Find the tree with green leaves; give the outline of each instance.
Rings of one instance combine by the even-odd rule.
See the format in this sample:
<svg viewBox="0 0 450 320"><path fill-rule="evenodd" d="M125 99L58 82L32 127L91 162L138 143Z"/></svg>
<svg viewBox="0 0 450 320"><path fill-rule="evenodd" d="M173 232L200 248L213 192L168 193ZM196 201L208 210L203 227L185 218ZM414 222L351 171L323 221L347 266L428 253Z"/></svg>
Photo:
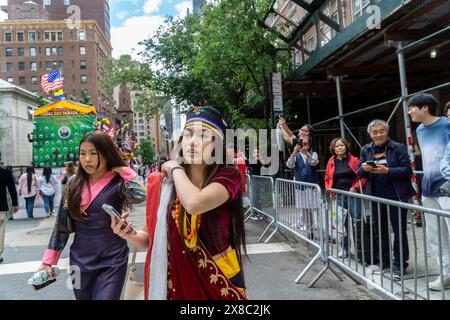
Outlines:
<svg viewBox="0 0 450 320"><path fill-rule="evenodd" d="M130 91L135 91L135 99L133 102L133 107L135 112L143 113L147 120L159 114L159 107L162 103L164 99L157 96L154 87L155 79L154 74L148 64L139 62L135 60L129 55L123 55L116 59L112 58L103 60L102 64L107 75L101 79L100 83L103 88L107 90L111 96L115 87L122 85L126 85Z"/></svg>
<svg viewBox="0 0 450 320"><path fill-rule="evenodd" d="M191 105L195 105L204 100L220 108L231 121L232 126L243 127L248 120L245 116L251 111L268 119L270 107L270 74L274 71L285 72L289 70L289 59L287 51L278 51L274 46L277 40L276 36L269 31L261 27L262 20L272 1L268 0L223 0L214 6L204 6L204 17L190 16L183 19L168 18L153 37L143 42L146 49L142 54L149 64L162 66L156 71L158 89L167 96L175 98L178 103L187 102Z"/></svg>
<svg viewBox="0 0 450 320"><path fill-rule="evenodd" d="M79 102L83 104L92 106L94 104L91 101L91 96L88 95L88 90L84 88L81 91L81 96Z"/></svg>
<svg viewBox="0 0 450 320"><path fill-rule="evenodd" d="M106 60L104 66L107 74L102 81L102 85L110 90L119 84L127 84L129 88L137 93L135 104L136 109L150 115L157 114L165 99L174 99L177 104L184 107L182 111L205 100L211 105L218 107L230 121L230 127L252 127L256 129L269 126L270 112L270 74L275 71L284 73L289 71L289 56L286 48L276 49L277 37L268 30L262 27L262 21L273 0L222 0L215 5L205 5L203 17L192 15L182 18L167 17L152 37L142 42L145 49L140 54L145 63L135 61L129 56ZM152 70L150 66L158 66Z"/></svg>
<svg viewBox="0 0 450 320"><path fill-rule="evenodd" d="M154 154L153 145L150 139L147 139L143 140L137 152L141 157L142 161L144 165L149 165L153 163L154 161Z"/></svg>
<svg viewBox="0 0 450 320"><path fill-rule="evenodd" d="M48 103L45 98L44 94L42 93L41 92L38 96L38 103L39 107L41 107L47 105Z"/></svg>

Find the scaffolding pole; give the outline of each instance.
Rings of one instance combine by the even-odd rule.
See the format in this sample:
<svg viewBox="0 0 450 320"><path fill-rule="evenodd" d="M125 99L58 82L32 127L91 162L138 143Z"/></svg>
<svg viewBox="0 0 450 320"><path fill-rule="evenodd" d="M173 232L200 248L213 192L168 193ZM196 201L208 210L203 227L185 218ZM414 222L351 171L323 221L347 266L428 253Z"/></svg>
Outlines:
<svg viewBox="0 0 450 320"><path fill-rule="evenodd" d="M307 112L308 124L311 124L311 111L310 100L310 96L308 92L306 95Z"/></svg>
<svg viewBox="0 0 450 320"><path fill-rule="evenodd" d="M402 50L403 45L400 41L397 46L398 46L397 57L398 55L399 70L401 90L403 103L403 114L405 130L408 152L413 170L416 170L415 163L415 158L411 126L411 122L408 113L408 104L407 100L408 94L407 80L405 63L404 50ZM417 194L419 191L416 178L413 173L412 180L412 184ZM414 204L418 204L418 197L413 197Z"/></svg>
<svg viewBox="0 0 450 320"><path fill-rule="evenodd" d="M334 78L334 79L336 82L337 95L338 103L339 115L340 129L341 133L341 137L345 139L345 127L344 122L343 105L342 100L341 81L341 77L339 76L335 77Z"/></svg>
<svg viewBox="0 0 450 320"><path fill-rule="evenodd" d="M397 97L397 98L387 101L374 105L360 109L343 114L344 119L346 117L366 111L379 108L380 107L394 103L398 103L398 99L403 99L403 97ZM410 94L404 98L406 99L418 93L424 93L432 91L450 86L450 82L447 82L440 85L423 90ZM339 119L339 116L336 116L314 124L312 124L313 127L330 122L334 121Z"/></svg>

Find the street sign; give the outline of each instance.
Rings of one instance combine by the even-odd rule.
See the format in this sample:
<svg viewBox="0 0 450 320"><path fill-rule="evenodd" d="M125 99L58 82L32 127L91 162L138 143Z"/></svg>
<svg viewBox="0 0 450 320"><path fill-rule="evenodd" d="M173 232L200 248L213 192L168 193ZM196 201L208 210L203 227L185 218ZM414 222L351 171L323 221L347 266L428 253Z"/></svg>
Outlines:
<svg viewBox="0 0 450 320"><path fill-rule="evenodd" d="M283 104L282 87L282 83L281 74L279 73L273 73L272 76L272 89L273 107L273 111L275 116L278 116L283 115Z"/></svg>

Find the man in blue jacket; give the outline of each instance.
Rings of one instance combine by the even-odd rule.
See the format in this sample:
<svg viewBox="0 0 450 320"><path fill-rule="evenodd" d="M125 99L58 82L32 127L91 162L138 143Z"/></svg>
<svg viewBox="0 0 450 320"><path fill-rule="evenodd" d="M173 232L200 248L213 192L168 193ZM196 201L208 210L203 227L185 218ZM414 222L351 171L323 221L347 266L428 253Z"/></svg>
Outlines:
<svg viewBox="0 0 450 320"><path fill-rule="evenodd" d="M382 120L373 120L368 126L367 130L373 142L366 145L361 149L360 160L360 165L358 169L358 176L368 179L364 190L365 194L381 198L406 202L416 194L411 182L412 168L406 146L389 138L389 124ZM408 265L409 253L408 242L406 230L407 226L407 210L391 206L380 204L378 209L377 203L372 203L373 231L374 237L372 249L374 254L374 262L382 271L390 267L390 259L389 242L390 232L387 224L389 218L394 234L394 252L392 276L398 281L401 277L401 273L405 274ZM402 242L400 246L400 234ZM381 248L379 245L381 240Z"/></svg>

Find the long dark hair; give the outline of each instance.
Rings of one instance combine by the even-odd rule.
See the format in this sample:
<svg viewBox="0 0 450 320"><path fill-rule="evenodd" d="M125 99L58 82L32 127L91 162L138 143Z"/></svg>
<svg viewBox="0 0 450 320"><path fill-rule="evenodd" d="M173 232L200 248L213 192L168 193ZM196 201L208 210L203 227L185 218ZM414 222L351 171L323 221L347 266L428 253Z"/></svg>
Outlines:
<svg viewBox="0 0 450 320"><path fill-rule="evenodd" d="M108 171L115 167L120 167L125 166L125 163L120 156L116 147L107 134L101 131L94 131L86 134L84 136L80 142L79 147L85 142L89 142L94 145L98 154L98 162L97 169L100 164L100 155L106 160ZM82 199L81 195L83 186L84 186L86 182L89 188L89 175L82 167L80 162L75 177L70 184L65 190L65 195L70 216L78 220L83 220L84 218L81 209L81 203ZM125 203L125 207L131 207L131 204Z"/></svg>
<svg viewBox="0 0 450 320"><path fill-rule="evenodd" d="M47 167L49 166L45 167L44 166L43 173L44 178L45 176L46 182L47 183L49 183L52 173L51 167Z"/></svg>
<svg viewBox="0 0 450 320"><path fill-rule="evenodd" d="M244 216L242 201L243 190L241 189L237 198L233 203L232 208L232 213L230 219L230 233L229 238L231 247L236 250L239 264L241 268L242 275L244 276L242 262L242 248L244 255L248 258L246 247ZM198 231L199 239L204 244L206 248L215 252L222 252L224 246L222 236L218 231L220 229L219 218L219 214L217 208L203 214L201 225ZM227 163L234 163L228 158L225 146L222 142L222 148L223 161L220 163L209 164L205 166L203 174L204 180L202 187L203 188L210 184L218 171L223 168L230 168L234 174L239 177L239 181L241 181L240 171L233 165L227 165ZM187 250L183 234L185 210L181 210L179 218L181 222L179 233L182 244ZM183 157L181 145L183 135L178 139L179 156ZM186 169L186 173L189 174L189 164L180 164ZM171 208L175 199L175 189L172 199Z"/></svg>
<svg viewBox="0 0 450 320"><path fill-rule="evenodd" d="M32 192L31 191L32 182L33 174L35 174L35 171L33 167L32 166L28 166L26 169L27 177L27 185L28 193Z"/></svg>

